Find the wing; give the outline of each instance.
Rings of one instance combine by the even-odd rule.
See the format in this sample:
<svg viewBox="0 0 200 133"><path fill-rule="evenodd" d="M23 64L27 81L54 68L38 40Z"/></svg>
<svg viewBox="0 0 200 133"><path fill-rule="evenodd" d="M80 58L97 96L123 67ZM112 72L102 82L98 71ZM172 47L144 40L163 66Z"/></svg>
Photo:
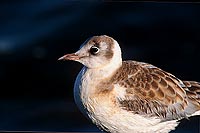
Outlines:
<svg viewBox="0 0 200 133"><path fill-rule="evenodd" d="M126 91L125 96L121 97L120 94L118 97L119 105L124 109L132 112L138 114L153 116L161 117L167 119L174 119L182 117L186 117L184 110L188 106L188 102L186 93L185 89L187 89L183 82L171 74L164 71L152 65L144 63L132 61L125 61L120 69L112 79L113 83L116 84Z"/></svg>

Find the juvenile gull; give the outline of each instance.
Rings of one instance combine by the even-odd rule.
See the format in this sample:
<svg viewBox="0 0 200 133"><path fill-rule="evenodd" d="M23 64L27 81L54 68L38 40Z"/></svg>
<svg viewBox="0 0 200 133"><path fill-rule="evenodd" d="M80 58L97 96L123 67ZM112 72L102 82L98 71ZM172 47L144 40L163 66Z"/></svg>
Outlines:
<svg viewBox="0 0 200 133"><path fill-rule="evenodd" d="M115 39L105 35L100 36L94 36L85 41L79 50L75 53L63 55L59 60L73 60L82 63L84 66L77 76L74 87L74 93L75 101L82 113L92 120L92 122L105 131L115 133L166 133L174 129L179 124L178 120L200 114L200 83L193 81L183 81L177 78L173 75L159 68L147 63L132 61L122 61L121 50L119 45Z"/></svg>

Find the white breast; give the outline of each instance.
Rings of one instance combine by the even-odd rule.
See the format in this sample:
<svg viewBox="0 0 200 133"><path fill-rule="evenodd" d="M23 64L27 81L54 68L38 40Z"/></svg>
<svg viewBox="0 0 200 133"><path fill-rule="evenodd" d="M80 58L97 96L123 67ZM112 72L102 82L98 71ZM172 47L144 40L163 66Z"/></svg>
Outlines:
<svg viewBox="0 0 200 133"><path fill-rule="evenodd" d="M74 95L76 104L85 116L90 118L93 122L94 123L104 129L110 132L128 133L132 132L137 133L151 133L155 132L160 133L158 132L166 133L172 130L176 127L178 123L175 120L171 121L161 122L161 120L156 118L148 118L135 114L132 113L121 108L120 107L113 104L113 99L115 95L115 93L119 93L123 88L118 87L120 86L115 86L115 88L111 95L98 95L94 94L95 88L95 82L98 82L99 79L95 77L97 76L91 71L89 71L84 67L80 72L77 77L74 88Z"/></svg>

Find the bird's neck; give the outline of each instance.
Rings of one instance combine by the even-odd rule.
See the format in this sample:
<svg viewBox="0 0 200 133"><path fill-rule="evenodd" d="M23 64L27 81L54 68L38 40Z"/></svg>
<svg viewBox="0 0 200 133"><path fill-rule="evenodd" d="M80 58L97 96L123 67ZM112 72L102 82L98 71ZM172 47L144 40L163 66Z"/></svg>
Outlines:
<svg viewBox="0 0 200 133"><path fill-rule="evenodd" d="M119 60L113 61L107 65L103 67L94 69L89 69L88 67L88 71L92 72L95 76L96 78L101 79L107 79L113 76L122 65L122 61L120 58Z"/></svg>
<svg viewBox="0 0 200 133"><path fill-rule="evenodd" d="M108 82L117 71L122 65L122 61L118 60L119 61L113 61L106 66L102 67L103 68L93 69L85 67L82 69L81 76L82 74L81 82L81 86L80 91L82 96L87 97L88 97L99 91L100 88L101 90L101 86L99 89L99 86L101 83Z"/></svg>

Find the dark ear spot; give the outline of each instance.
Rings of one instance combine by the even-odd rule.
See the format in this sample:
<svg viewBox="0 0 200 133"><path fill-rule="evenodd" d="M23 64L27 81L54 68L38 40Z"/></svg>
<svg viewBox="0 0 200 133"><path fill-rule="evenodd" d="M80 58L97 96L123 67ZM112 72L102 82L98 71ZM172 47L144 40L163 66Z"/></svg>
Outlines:
<svg viewBox="0 0 200 133"><path fill-rule="evenodd" d="M108 59L111 59L112 58L114 53L113 52L111 48L110 50L106 51L105 57Z"/></svg>

